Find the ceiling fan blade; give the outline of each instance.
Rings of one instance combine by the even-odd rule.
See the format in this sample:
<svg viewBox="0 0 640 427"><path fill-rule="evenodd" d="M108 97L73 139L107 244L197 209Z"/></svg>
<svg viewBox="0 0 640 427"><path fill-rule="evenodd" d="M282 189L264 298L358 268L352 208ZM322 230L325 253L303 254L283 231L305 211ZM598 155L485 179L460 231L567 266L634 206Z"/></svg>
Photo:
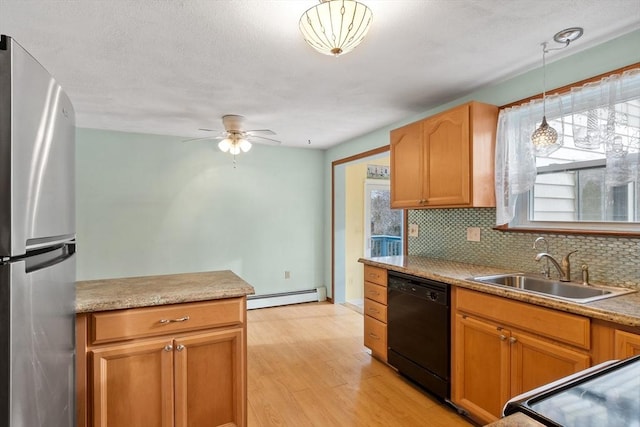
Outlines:
<svg viewBox="0 0 640 427"><path fill-rule="evenodd" d="M257 129L255 130L251 130L245 131L246 134L263 133L261 134L271 135L275 135L277 134L273 131L269 129Z"/></svg>
<svg viewBox="0 0 640 427"><path fill-rule="evenodd" d="M182 140L182 142L193 142L198 141L211 139L215 139L215 137L209 136L205 137L193 138L190 139Z"/></svg>
<svg viewBox="0 0 640 427"><path fill-rule="evenodd" d="M213 132L218 132L220 131L212 129L204 128L199 128L198 130L202 131Z"/></svg>
<svg viewBox="0 0 640 427"><path fill-rule="evenodd" d="M268 141L273 143L280 144L281 144L281 141L270 138L265 137L256 135L251 135L246 138L250 140L252 139L259 138L259 139Z"/></svg>

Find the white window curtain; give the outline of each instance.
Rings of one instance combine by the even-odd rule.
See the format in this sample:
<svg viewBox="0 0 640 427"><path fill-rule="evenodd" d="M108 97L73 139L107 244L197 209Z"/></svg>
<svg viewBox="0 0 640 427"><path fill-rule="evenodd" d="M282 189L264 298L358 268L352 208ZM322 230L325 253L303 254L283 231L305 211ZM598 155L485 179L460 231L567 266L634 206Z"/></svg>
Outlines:
<svg viewBox="0 0 640 427"><path fill-rule="evenodd" d="M612 186L638 180L640 143L639 124L635 123L636 116L628 114L626 101L640 99L640 67L571 89L567 94L546 96L546 112L548 123L558 131L559 146L587 155L599 153L606 159L606 185ZM536 158L531 135L541 122L543 111L542 99L538 99L522 105L504 109L499 112L495 161L496 225L508 224L515 217L516 201L522 195L526 196L533 187L536 177ZM562 157L549 152L549 160L542 159L543 164L562 163Z"/></svg>

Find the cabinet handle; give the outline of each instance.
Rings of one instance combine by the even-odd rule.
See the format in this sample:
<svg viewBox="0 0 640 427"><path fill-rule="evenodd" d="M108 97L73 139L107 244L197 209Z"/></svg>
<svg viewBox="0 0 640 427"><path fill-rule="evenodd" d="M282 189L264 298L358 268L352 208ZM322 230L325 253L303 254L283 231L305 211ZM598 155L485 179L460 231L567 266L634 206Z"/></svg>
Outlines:
<svg viewBox="0 0 640 427"><path fill-rule="evenodd" d="M376 273L369 273L368 276L371 277L376 278L378 277Z"/></svg>
<svg viewBox="0 0 640 427"><path fill-rule="evenodd" d="M173 350L173 346L170 344L169 344L164 347L164 351L169 352Z"/></svg>
<svg viewBox="0 0 640 427"><path fill-rule="evenodd" d="M513 344L517 342L517 338L513 337L512 336L509 340L510 343Z"/></svg>
<svg viewBox="0 0 640 427"><path fill-rule="evenodd" d="M499 337L501 341L504 341L508 338L504 335L500 335Z"/></svg>
<svg viewBox="0 0 640 427"><path fill-rule="evenodd" d="M371 308L368 310L372 313L378 314L380 312L377 309Z"/></svg>
<svg viewBox="0 0 640 427"><path fill-rule="evenodd" d="M374 290L369 290L368 293L372 295L379 295L379 292Z"/></svg>
<svg viewBox="0 0 640 427"><path fill-rule="evenodd" d="M378 335L375 334L370 332L369 335L372 338L378 340L380 339Z"/></svg>
<svg viewBox="0 0 640 427"><path fill-rule="evenodd" d="M174 319L162 319L158 322L161 324L167 324L171 323L184 322L189 320L190 318L189 316L185 316L180 318Z"/></svg>
<svg viewBox="0 0 640 427"><path fill-rule="evenodd" d="M176 350L179 351L183 351L185 348L185 346L181 344L180 344L176 346Z"/></svg>

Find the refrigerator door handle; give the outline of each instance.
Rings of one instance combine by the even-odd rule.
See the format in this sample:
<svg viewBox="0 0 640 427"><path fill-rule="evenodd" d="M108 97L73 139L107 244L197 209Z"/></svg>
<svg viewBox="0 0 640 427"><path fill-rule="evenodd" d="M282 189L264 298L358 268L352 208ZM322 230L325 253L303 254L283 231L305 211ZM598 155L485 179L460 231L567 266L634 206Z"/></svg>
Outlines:
<svg viewBox="0 0 640 427"><path fill-rule="evenodd" d="M25 273L28 274L39 270L48 268L63 262L75 254L75 243L69 243L62 246L56 247L48 251L43 251L26 258L24 258L25 264Z"/></svg>
<svg viewBox="0 0 640 427"><path fill-rule="evenodd" d="M63 244L67 242L73 242L76 236L72 234L70 235L66 235L56 236L44 238L40 238L28 239L26 242L26 250L29 251L49 247L58 245Z"/></svg>

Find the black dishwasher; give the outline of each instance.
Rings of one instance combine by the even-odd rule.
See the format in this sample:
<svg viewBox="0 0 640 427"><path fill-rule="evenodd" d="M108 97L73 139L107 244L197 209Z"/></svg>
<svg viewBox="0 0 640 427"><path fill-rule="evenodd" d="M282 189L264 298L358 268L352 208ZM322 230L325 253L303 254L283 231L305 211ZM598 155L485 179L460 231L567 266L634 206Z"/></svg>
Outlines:
<svg viewBox="0 0 640 427"><path fill-rule="evenodd" d="M390 271L388 277L388 363L401 373L441 399L448 400L450 396L450 293L448 284Z"/></svg>

